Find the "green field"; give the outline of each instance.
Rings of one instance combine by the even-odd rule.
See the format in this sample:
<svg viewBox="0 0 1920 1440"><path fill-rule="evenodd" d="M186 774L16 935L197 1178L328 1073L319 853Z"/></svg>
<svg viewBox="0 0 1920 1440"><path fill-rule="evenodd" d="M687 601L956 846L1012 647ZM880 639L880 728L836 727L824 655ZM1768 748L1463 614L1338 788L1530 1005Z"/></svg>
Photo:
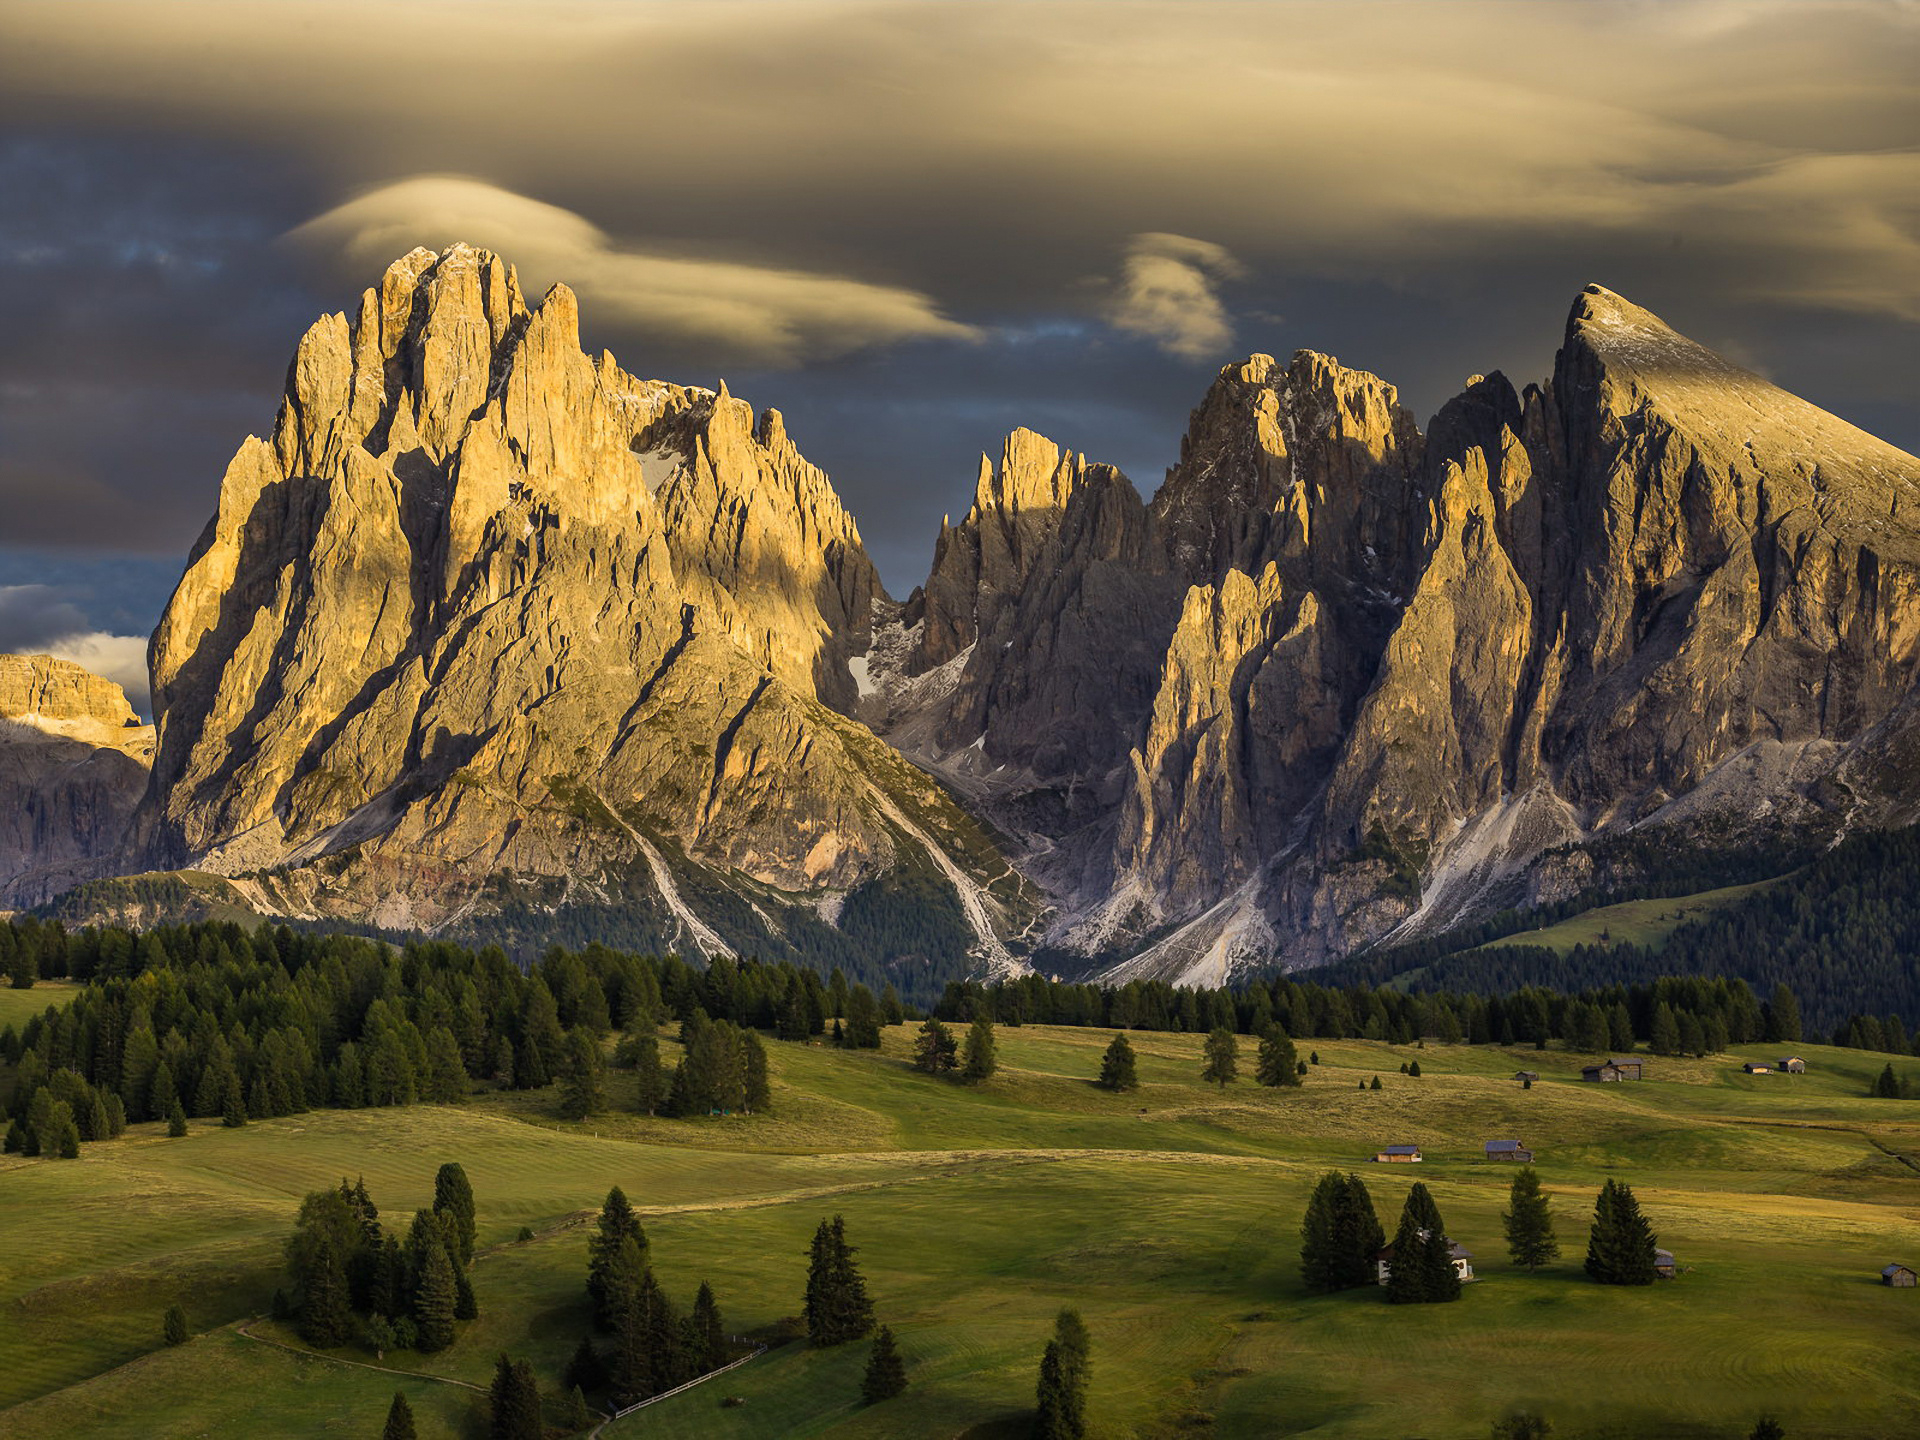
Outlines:
<svg viewBox="0 0 1920 1440"><path fill-rule="evenodd" d="M388 1355L387 1366L483 1385L503 1348L554 1380L585 1327L582 1217L617 1182L643 1212L662 1283L683 1302L706 1279L735 1331L762 1331L799 1312L808 1238L820 1217L843 1212L882 1320L894 1327L911 1368L907 1394L868 1411L854 1404L865 1346L818 1352L793 1343L604 1431L620 1437L1023 1436L1038 1356L1058 1306L1080 1306L1094 1334L1094 1436L1482 1437L1511 1404L1537 1401L1566 1440L1618 1435L1744 1437L1761 1409L1775 1409L1793 1438L1907 1434L1920 1396L1920 1294L1874 1283L1883 1263L1920 1256L1920 1105L1864 1098L1885 1057L1806 1046L1807 1077L1743 1075L1738 1056L1654 1061L1643 1084L1583 1086L1572 1053L1310 1041L1322 1060L1299 1091L1200 1087L1197 1036L1135 1034L1144 1089L1116 1098L1090 1086L1107 1032L1001 1028L1002 1074L977 1091L911 1072L904 1028L877 1054L771 1042L777 1115L684 1123L615 1114L573 1126L551 1119L552 1094L481 1096L466 1107L319 1113L169 1140L142 1126L71 1161L0 1160L0 1437L376 1434L395 1387L407 1389L427 1437L481 1434L473 1391L351 1366L262 1344L295 1337L272 1322L235 1325L268 1309L281 1241L304 1191L358 1174L393 1221L427 1201L438 1163L461 1160L476 1189L484 1257L472 1273L483 1316L440 1356ZM1296 1276L1297 1226L1314 1176L1334 1163L1362 1171L1390 1232L1410 1181L1426 1180L1482 1276L1454 1306L1390 1308L1372 1291L1309 1298ZM1593 1194L1609 1174L1627 1180L1686 1272L1677 1282L1628 1291L1590 1284L1578 1268ZM1479 1157L1483 1140L1510 1135L1534 1145L1558 1214L1563 1263L1534 1277L1506 1265L1498 1221L1510 1172ZM179 1300L198 1335L184 1348L159 1347L160 1315ZM1427 1148L1419 1168L1362 1165L1377 1146L1409 1140ZM1531 1091L1510 1080L1520 1066L1544 1073Z"/></svg>
<svg viewBox="0 0 1920 1440"><path fill-rule="evenodd" d="M1677 927L1765 890L1779 881L1766 880L1669 898L1628 901L1587 910L1550 926L1517 932L1489 942L1483 948L1489 949L1516 946L1539 946L1564 953L1582 945L1629 944L1657 950Z"/></svg>
<svg viewBox="0 0 1920 1440"><path fill-rule="evenodd" d="M0 1031L9 1026L19 1027L31 1018L42 1014L50 1007L64 1006L78 991L78 987L69 984L41 981L29 988L20 990L0 985Z"/></svg>

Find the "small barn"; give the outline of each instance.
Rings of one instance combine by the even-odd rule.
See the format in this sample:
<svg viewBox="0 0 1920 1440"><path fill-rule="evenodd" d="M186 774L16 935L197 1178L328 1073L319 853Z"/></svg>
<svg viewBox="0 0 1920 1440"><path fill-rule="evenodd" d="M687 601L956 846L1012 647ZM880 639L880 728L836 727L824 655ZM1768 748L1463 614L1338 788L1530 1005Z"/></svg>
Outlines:
<svg viewBox="0 0 1920 1440"><path fill-rule="evenodd" d="M1484 1145L1485 1158L1494 1161L1508 1161L1520 1163L1531 1163L1534 1157L1532 1149L1526 1148L1519 1140L1489 1140Z"/></svg>
<svg viewBox="0 0 1920 1440"><path fill-rule="evenodd" d="M1886 1266L1881 1273L1882 1283L1897 1288L1916 1288L1916 1272L1910 1268L1898 1263Z"/></svg>
<svg viewBox="0 0 1920 1440"><path fill-rule="evenodd" d="M1463 1283L1473 1282L1476 1278L1471 1263L1471 1252L1449 1238L1447 1242L1449 1255L1459 1278ZM1377 1283L1383 1286L1389 1282L1394 1245L1388 1244L1376 1253ZM1423 1230L1418 1233L1424 1241L1428 1232Z"/></svg>
<svg viewBox="0 0 1920 1440"><path fill-rule="evenodd" d="M1611 1060L1582 1068L1582 1080L1590 1082L1614 1083L1629 1078L1617 1064ZM1639 1078L1637 1072L1632 1078Z"/></svg>
<svg viewBox="0 0 1920 1440"><path fill-rule="evenodd" d="M1537 1083L1540 1078L1539 1072L1524 1070L1514 1073L1513 1079L1518 1082L1531 1083Z"/></svg>
<svg viewBox="0 0 1920 1440"><path fill-rule="evenodd" d="M1377 1163L1419 1163L1424 1158L1418 1145L1392 1145L1377 1151L1373 1158Z"/></svg>
<svg viewBox="0 0 1920 1440"><path fill-rule="evenodd" d="M1784 1073L1801 1074L1805 1072L1805 1061L1799 1056L1789 1056L1778 1059L1775 1063L1775 1068Z"/></svg>
<svg viewBox="0 0 1920 1440"><path fill-rule="evenodd" d="M1636 1057L1616 1057L1610 1057L1609 1063L1620 1072L1619 1078L1626 1080L1639 1080L1643 1078L1643 1061Z"/></svg>
<svg viewBox="0 0 1920 1440"><path fill-rule="evenodd" d="M1668 1250L1655 1248L1655 1270L1658 1277L1664 1279L1674 1279L1678 1273L1674 1255Z"/></svg>
<svg viewBox="0 0 1920 1440"><path fill-rule="evenodd" d="M1752 1061L1744 1063L1743 1070L1749 1074L1767 1074L1772 1073L1774 1067L1765 1062Z"/></svg>

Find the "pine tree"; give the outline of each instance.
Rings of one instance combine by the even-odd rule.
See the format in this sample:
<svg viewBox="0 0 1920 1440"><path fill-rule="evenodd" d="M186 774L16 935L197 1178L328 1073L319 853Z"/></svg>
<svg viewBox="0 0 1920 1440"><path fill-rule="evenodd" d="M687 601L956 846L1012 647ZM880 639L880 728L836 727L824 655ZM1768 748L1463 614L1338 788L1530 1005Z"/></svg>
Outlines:
<svg viewBox="0 0 1920 1440"><path fill-rule="evenodd" d="M1340 1288L1353 1288L1377 1283L1377 1254L1386 1242L1384 1232L1365 1184L1356 1174L1348 1173L1342 1179L1335 1198L1332 1227Z"/></svg>
<svg viewBox="0 0 1920 1440"><path fill-rule="evenodd" d="M1070 1384L1065 1361L1058 1340L1049 1340L1043 1352L1036 1391L1036 1421L1034 1431L1035 1440L1081 1440L1085 1432L1084 1411L1079 1396Z"/></svg>
<svg viewBox="0 0 1920 1440"><path fill-rule="evenodd" d="M1238 1078L1238 1049L1236 1037L1231 1030L1221 1027L1211 1030L1205 1043L1202 1077L1204 1083L1216 1083L1224 1092L1224 1087Z"/></svg>
<svg viewBox="0 0 1920 1440"><path fill-rule="evenodd" d="M1371 1084L1367 1088L1376 1091L1382 1090L1383 1086L1380 1078L1377 1074L1372 1077Z"/></svg>
<svg viewBox="0 0 1920 1440"><path fill-rule="evenodd" d="M1650 1046L1652 1053L1657 1056L1671 1056L1679 1054L1681 1049L1680 1029L1672 1007L1664 1000L1656 1006L1652 1023Z"/></svg>
<svg viewBox="0 0 1920 1440"><path fill-rule="evenodd" d="M1770 1041L1797 1042L1802 1039L1802 1018L1797 1000L1791 989L1783 982L1776 986L1766 1012L1766 1039Z"/></svg>
<svg viewBox="0 0 1920 1440"><path fill-rule="evenodd" d="M1300 1084L1301 1069L1293 1042L1283 1029L1275 1025L1270 1027L1262 1037L1257 1056L1255 1078L1260 1085L1270 1087L1296 1086Z"/></svg>
<svg viewBox="0 0 1920 1440"><path fill-rule="evenodd" d="M352 1320L342 1260L330 1236L320 1235L317 1240L309 1265L299 1277L300 1299L300 1332L308 1344L320 1349L332 1348L346 1342Z"/></svg>
<svg viewBox="0 0 1920 1440"><path fill-rule="evenodd" d="M183 1138L188 1134L187 1118L184 1110L177 1097L173 1102L168 1117L168 1138Z"/></svg>
<svg viewBox="0 0 1920 1440"><path fill-rule="evenodd" d="M936 1075L952 1070L956 1063L957 1045L947 1027L931 1014L923 1023L916 1037L914 1066L925 1073Z"/></svg>
<svg viewBox="0 0 1920 1440"><path fill-rule="evenodd" d="M560 1114L563 1119L580 1120L601 1113L605 1110L604 1069L599 1043L586 1028L576 1027L566 1035L563 1066L560 1077Z"/></svg>
<svg viewBox="0 0 1920 1440"><path fill-rule="evenodd" d="M414 1317L416 1328L416 1348L423 1353L435 1353L451 1345L455 1336L455 1322L458 1303L456 1277L445 1245L432 1245L427 1248L414 1301Z"/></svg>
<svg viewBox="0 0 1920 1440"><path fill-rule="evenodd" d="M658 1113L667 1099L668 1089L667 1076L661 1062L657 1037L650 1034L642 1034L634 1038L634 1066L638 1083L636 1108L640 1113L651 1115Z"/></svg>
<svg viewBox="0 0 1920 1440"><path fill-rule="evenodd" d="M490 1391L491 1411L490 1440L542 1440L544 1431L537 1382L530 1367L523 1362L513 1361L503 1352L497 1362L495 1377Z"/></svg>
<svg viewBox="0 0 1920 1440"><path fill-rule="evenodd" d="M817 1229L810 1250L810 1264L803 1309L809 1343L819 1347L832 1346L863 1337L871 1331L873 1323L872 1307L862 1278L852 1258L856 1249L846 1244L843 1217L836 1215L831 1222L823 1220Z"/></svg>
<svg viewBox="0 0 1920 1440"><path fill-rule="evenodd" d="M1423 1183L1416 1182L1408 1195L1394 1240L1385 1289L1391 1303L1423 1303L1447 1298L1430 1263L1429 1240L1438 1237L1443 1264L1446 1254L1444 1231L1436 1206Z"/></svg>
<svg viewBox="0 0 1920 1440"><path fill-rule="evenodd" d="M880 1012L883 1025L890 1027L903 1024L905 1020L905 1012L899 996L892 982L886 982L880 1002Z"/></svg>
<svg viewBox="0 0 1920 1440"><path fill-rule="evenodd" d="M735 1029L733 1033L740 1051L742 1078L742 1108L749 1114L766 1114L771 1109L771 1088L766 1051L759 1035L751 1030Z"/></svg>
<svg viewBox="0 0 1920 1440"><path fill-rule="evenodd" d="M1901 1094L1901 1086L1889 1061L1874 1082L1871 1092L1873 1096L1881 1098L1899 1098Z"/></svg>
<svg viewBox="0 0 1920 1440"><path fill-rule="evenodd" d="M463 1266L471 1263L476 1239L476 1217L473 1191L462 1166L454 1161L440 1166L436 1175L433 1211L446 1222L454 1247L454 1258Z"/></svg>
<svg viewBox="0 0 1920 1440"><path fill-rule="evenodd" d="M863 985L854 985L849 993L846 1016L847 1024L846 1038L849 1047L859 1049L879 1049L881 1044L879 1005L869 989Z"/></svg>
<svg viewBox="0 0 1920 1440"><path fill-rule="evenodd" d="M391 1403L383 1431L382 1440L416 1440L417 1433L411 1407L404 1393L396 1392Z"/></svg>
<svg viewBox="0 0 1920 1440"><path fill-rule="evenodd" d="M248 1117L240 1082L236 1074L229 1071L225 1080L222 1125L227 1128L239 1128L247 1125Z"/></svg>
<svg viewBox="0 0 1920 1440"><path fill-rule="evenodd" d="M609 1193L598 1220L595 1233L590 1239L587 1288L593 1304L596 1327L603 1331L616 1330L620 1317L618 1300L613 1283L617 1259L623 1243L632 1241L643 1267L647 1249L646 1236L623 1191L615 1186Z"/></svg>
<svg viewBox="0 0 1920 1440"><path fill-rule="evenodd" d="M1494 1424L1492 1433L1496 1440L1544 1440L1552 1434L1553 1426L1541 1413L1528 1409L1515 1409Z"/></svg>
<svg viewBox="0 0 1920 1440"><path fill-rule="evenodd" d="M558 1419L562 1428L569 1434L576 1434L590 1430L593 1426L594 1415L581 1388L574 1385L562 1398L556 1407Z"/></svg>
<svg viewBox="0 0 1920 1440"><path fill-rule="evenodd" d="M1747 1440L1785 1440L1785 1430L1772 1415L1763 1415L1758 1419Z"/></svg>
<svg viewBox="0 0 1920 1440"><path fill-rule="evenodd" d="M165 1314L163 1324L163 1339L168 1346L176 1346L186 1343L189 1337L189 1331L185 1312L180 1305L176 1304L169 1307Z"/></svg>
<svg viewBox="0 0 1920 1440"><path fill-rule="evenodd" d="M1090 1358L1091 1336L1077 1308L1065 1307L1057 1313L1054 1338L1059 1347L1064 1376L1072 1389L1083 1398L1091 1380Z"/></svg>
<svg viewBox="0 0 1920 1440"><path fill-rule="evenodd" d="M1609 1178L1597 1199L1585 1266L1586 1274L1602 1283L1624 1285L1651 1284L1656 1278L1656 1240L1629 1187Z"/></svg>
<svg viewBox="0 0 1920 1440"><path fill-rule="evenodd" d="M606 1383L607 1377L605 1364L589 1337L583 1335L563 1374L563 1382L573 1389L589 1391L597 1390Z"/></svg>
<svg viewBox="0 0 1920 1440"><path fill-rule="evenodd" d="M864 1405L872 1405L897 1396L907 1387L904 1363L898 1352L893 1333L889 1327L882 1325L875 1335L861 1387L861 1400Z"/></svg>
<svg viewBox="0 0 1920 1440"><path fill-rule="evenodd" d="M1338 1172L1327 1172L1321 1176L1309 1198L1301 1229L1300 1271L1303 1282L1310 1293L1329 1293L1343 1288L1334 1233L1336 1194L1344 1182Z"/></svg>
<svg viewBox="0 0 1920 1440"><path fill-rule="evenodd" d="M1541 1189L1537 1172L1529 1164L1517 1172L1511 1185L1509 1207L1502 1216L1511 1262L1532 1272L1559 1256L1559 1248L1554 1231L1549 1198Z"/></svg>
<svg viewBox="0 0 1920 1440"><path fill-rule="evenodd" d="M727 1349L726 1335L720 1312L710 1285L703 1281L698 1289L692 1311L693 1328L697 1343L696 1359L701 1373L717 1369L726 1363Z"/></svg>
<svg viewBox="0 0 1920 1440"><path fill-rule="evenodd" d="M1116 1034L1105 1051L1097 1084L1102 1088L1118 1093L1130 1091L1138 1088L1136 1058L1130 1043L1124 1034Z"/></svg>
<svg viewBox="0 0 1920 1440"><path fill-rule="evenodd" d="M985 1015L975 1017L970 1026L965 1044L961 1078L968 1083L977 1084L988 1080L997 1071L997 1058L994 1025Z"/></svg>

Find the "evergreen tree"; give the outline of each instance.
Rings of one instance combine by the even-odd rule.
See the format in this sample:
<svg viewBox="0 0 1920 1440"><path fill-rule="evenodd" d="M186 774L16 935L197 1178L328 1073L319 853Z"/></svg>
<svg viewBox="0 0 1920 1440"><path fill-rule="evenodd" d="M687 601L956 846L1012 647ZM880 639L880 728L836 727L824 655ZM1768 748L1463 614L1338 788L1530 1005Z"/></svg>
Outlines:
<svg viewBox="0 0 1920 1440"><path fill-rule="evenodd" d="M404 1393L396 1392L391 1403L383 1431L382 1440L416 1440L417 1432L411 1407Z"/></svg>
<svg viewBox="0 0 1920 1440"><path fill-rule="evenodd" d="M736 1029L733 1033L740 1051L743 1089L742 1108L751 1114L764 1114L771 1109L771 1089L766 1052L759 1035L751 1029Z"/></svg>
<svg viewBox="0 0 1920 1440"><path fill-rule="evenodd" d="M1097 1083L1100 1087L1118 1093L1130 1091L1138 1088L1136 1058L1130 1043L1125 1034L1115 1034L1104 1054Z"/></svg>
<svg viewBox="0 0 1920 1440"><path fill-rule="evenodd" d="M1901 1085L1889 1061L1874 1082L1870 1092L1873 1096L1881 1098L1901 1098Z"/></svg>
<svg viewBox="0 0 1920 1440"><path fill-rule="evenodd" d="M667 1100L668 1088L667 1076L661 1062L657 1037L651 1034L634 1036L633 1046L634 1066L638 1083L637 1108L640 1113L652 1115L659 1111Z"/></svg>
<svg viewBox="0 0 1920 1440"><path fill-rule="evenodd" d="M893 984L889 981L885 984L880 1002L880 1011L883 1025L890 1027L903 1024L905 1020L904 1008Z"/></svg>
<svg viewBox="0 0 1920 1440"><path fill-rule="evenodd" d="M1371 1083L1367 1088L1376 1091L1382 1090L1383 1086L1379 1076L1377 1074L1372 1077Z"/></svg>
<svg viewBox="0 0 1920 1440"><path fill-rule="evenodd" d="M1788 985L1783 982L1776 985L1766 1012L1765 1039L1777 1042L1799 1042L1802 1038L1802 1019L1797 999Z"/></svg>
<svg viewBox="0 0 1920 1440"><path fill-rule="evenodd" d="M449 1162L439 1167L435 1182L434 1213L443 1218L454 1247L454 1257L461 1266L470 1264L473 1257L476 1234L475 1202L470 1183L461 1164Z"/></svg>
<svg viewBox="0 0 1920 1440"><path fill-rule="evenodd" d="M605 1364L589 1337L583 1335L563 1374L563 1382L572 1389L590 1391L599 1389L607 1380Z"/></svg>
<svg viewBox="0 0 1920 1440"><path fill-rule="evenodd" d="M557 1417L563 1430L570 1434L576 1434L590 1430L593 1426L594 1414L587 1402L581 1387L573 1386L562 1398L557 1407Z"/></svg>
<svg viewBox="0 0 1920 1440"><path fill-rule="evenodd" d="M1502 1218L1511 1261L1516 1265L1533 1272L1559 1256L1559 1250L1551 1215L1549 1197L1542 1191L1537 1173L1529 1164L1517 1172L1511 1185L1509 1205Z"/></svg>
<svg viewBox="0 0 1920 1440"><path fill-rule="evenodd" d="M1270 1087L1298 1086L1301 1082L1301 1070L1293 1042L1283 1029L1275 1025L1268 1028L1261 1040L1256 1061L1255 1079L1260 1085Z"/></svg>
<svg viewBox="0 0 1920 1440"><path fill-rule="evenodd" d="M468 1077L459 1045L451 1029L443 1026L435 1028L428 1038L427 1078L424 1098L433 1103L449 1104L465 1100L468 1090Z"/></svg>
<svg viewBox="0 0 1920 1440"><path fill-rule="evenodd" d="M1450 1246L1438 1208L1423 1182L1415 1182L1408 1196L1394 1241L1386 1285L1387 1297L1392 1303L1432 1303L1458 1299L1461 1283L1450 1255Z"/></svg>
<svg viewBox="0 0 1920 1440"><path fill-rule="evenodd" d="M977 1084L989 1079L997 1070L997 1050L993 1023L982 1014L971 1022L964 1048L964 1062L961 1069L961 1078L968 1083Z"/></svg>
<svg viewBox="0 0 1920 1440"><path fill-rule="evenodd" d="M822 1220L811 1244L809 1269L803 1310L809 1342L816 1346L832 1346L863 1337L871 1331L873 1323L872 1308L862 1278L852 1258L856 1251L845 1240L843 1217L836 1215L831 1222Z"/></svg>
<svg viewBox="0 0 1920 1440"><path fill-rule="evenodd" d="M1224 1092L1224 1087L1238 1078L1238 1046L1234 1032L1223 1027L1212 1029L1205 1043L1202 1077L1204 1083L1216 1083Z"/></svg>
<svg viewBox="0 0 1920 1440"><path fill-rule="evenodd" d="M351 1322L347 1285L340 1256L330 1235L317 1238L310 1265L300 1277L299 1330L304 1339L315 1348L325 1349L341 1345L348 1338Z"/></svg>
<svg viewBox="0 0 1920 1440"><path fill-rule="evenodd" d="M165 1313L163 1325L163 1337L167 1346L176 1346L186 1343L189 1337L188 1325L184 1310L180 1305L176 1304L169 1307Z"/></svg>
<svg viewBox="0 0 1920 1440"><path fill-rule="evenodd" d="M1772 1415L1763 1415L1758 1419L1747 1440L1785 1440L1785 1430Z"/></svg>
<svg viewBox="0 0 1920 1440"><path fill-rule="evenodd" d="M230 1070L226 1078L224 1089L222 1125L227 1128L239 1128L247 1124L248 1116L239 1078Z"/></svg>
<svg viewBox="0 0 1920 1440"><path fill-rule="evenodd" d="M503 1352L498 1359L495 1376L490 1392L490 1440L543 1440L544 1430L537 1382L531 1369L526 1363L513 1361Z"/></svg>
<svg viewBox="0 0 1920 1440"><path fill-rule="evenodd" d="M1058 1341L1049 1339L1043 1353L1036 1392L1036 1421L1034 1431L1035 1440L1081 1440L1085 1433L1084 1411L1079 1394L1072 1387Z"/></svg>
<svg viewBox="0 0 1920 1440"><path fill-rule="evenodd" d="M560 1115L564 1119L579 1120L604 1112L605 1107L604 1065L598 1041L585 1027L576 1027L566 1035L563 1065L560 1076Z"/></svg>
<svg viewBox="0 0 1920 1440"><path fill-rule="evenodd" d="M906 1376L904 1363L898 1352L893 1333L889 1327L882 1325L876 1332L861 1387L861 1400L864 1405L872 1405L897 1396L906 1388Z"/></svg>
<svg viewBox="0 0 1920 1440"><path fill-rule="evenodd" d="M726 1363L727 1345L723 1321L711 1288L704 1280L698 1289L692 1311L693 1332L697 1342L696 1359L701 1373L717 1369Z"/></svg>
<svg viewBox="0 0 1920 1440"><path fill-rule="evenodd" d="M1656 1007L1652 1023L1650 1046L1652 1053L1657 1056L1672 1056L1681 1052L1681 1038L1679 1025L1671 1005L1663 1000Z"/></svg>
<svg viewBox="0 0 1920 1440"><path fill-rule="evenodd" d="M168 1117L168 1138L184 1138L188 1132L186 1113L177 1098L173 1101Z"/></svg>
<svg viewBox="0 0 1920 1440"><path fill-rule="evenodd" d="M648 1240L623 1191L617 1185L609 1193L597 1222L595 1234L590 1238L587 1287L593 1306L596 1327L605 1332L616 1329L620 1319L618 1301L612 1281L622 1243L633 1242L643 1267Z"/></svg>
<svg viewBox="0 0 1920 1440"><path fill-rule="evenodd" d="M849 1047L859 1049L879 1049L881 1044L879 1003L865 985L854 985L849 992L846 1017L847 1023L846 1037Z"/></svg>
<svg viewBox="0 0 1920 1440"><path fill-rule="evenodd" d="M943 1023L930 1014L923 1023L916 1037L914 1066L925 1073L934 1075L943 1074L953 1069L956 1063L957 1046L951 1033Z"/></svg>
<svg viewBox="0 0 1920 1440"><path fill-rule="evenodd" d="M1090 1348L1091 1336L1077 1308L1065 1307L1057 1313L1054 1338L1059 1347L1063 1373L1070 1387L1083 1398L1091 1380Z"/></svg>
<svg viewBox="0 0 1920 1440"><path fill-rule="evenodd" d="M1655 1265L1656 1238L1642 1214L1630 1187L1608 1178L1597 1200L1585 1266L1586 1274L1602 1283L1624 1285L1651 1284L1657 1277Z"/></svg>
<svg viewBox="0 0 1920 1440"><path fill-rule="evenodd" d="M445 1244L427 1245L414 1302L414 1317L416 1329L416 1348L423 1353L435 1353L451 1345L455 1336L457 1289L454 1269Z"/></svg>
<svg viewBox="0 0 1920 1440"><path fill-rule="evenodd" d="M1492 1432L1495 1440L1544 1440L1552 1434L1553 1426L1541 1413L1528 1409L1515 1409L1494 1424Z"/></svg>
<svg viewBox="0 0 1920 1440"><path fill-rule="evenodd" d="M1376 1257L1385 1240L1366 1186L1357 1176L1331 1171L1323 1174L1310 1198L1302 1226L1301 1275L1309 1291L1326 1293L1376 1283Z"/></svg>

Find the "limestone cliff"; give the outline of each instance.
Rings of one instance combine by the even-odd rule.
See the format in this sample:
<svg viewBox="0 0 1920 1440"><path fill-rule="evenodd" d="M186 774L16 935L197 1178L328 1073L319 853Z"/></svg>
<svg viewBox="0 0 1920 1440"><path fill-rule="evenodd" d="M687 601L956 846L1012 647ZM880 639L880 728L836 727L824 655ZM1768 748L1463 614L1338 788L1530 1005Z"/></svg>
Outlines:
<svg viewBox="0 0 1920 1440"><path fill-rule="evenodd" d="M45 656L0 655L0 904L30 905L111 867L146 786L155 730L139 721L119 686L70 662Z"/></svg>
<svg viewBox="0 0 1920 1440"><path fill-rule="evenodd" d="M939 789L846 718L859 694L847 661L865 651L879 584L854 527L822 474L799 455L776 411L758 416L731 395L639 379L580 349L575 298L562 286L530 308L510 267L490 253L462 246L404 256L348 317L325 316L300 341L273 436L244 443L225 475L219 506L151 643L159 748L139 839L146 864L244 877L263 907L430 929L471 922L506 903L642 913L648 922L620 933L697 950L776 947L795 916L831 915L839 897L909 870L955 883L979 955L1010 964L1002 939L1031 902L1014 879L991 896L972 876L1003 873L990 844Z"/></svg>

